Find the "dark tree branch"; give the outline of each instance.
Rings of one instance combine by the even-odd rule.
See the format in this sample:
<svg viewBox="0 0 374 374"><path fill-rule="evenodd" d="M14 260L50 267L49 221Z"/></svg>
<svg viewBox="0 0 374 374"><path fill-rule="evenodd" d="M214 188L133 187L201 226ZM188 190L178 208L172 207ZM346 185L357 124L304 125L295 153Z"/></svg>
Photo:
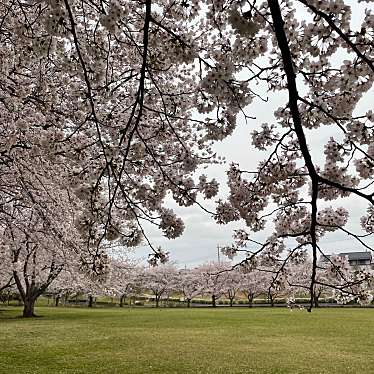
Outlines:
<svg viewBox="0 0 374 374"><path fill-rule="evenodd" d="M303 127L300 113L298 107L298 98L299 96L296 83L296 76L294 71L293 62L287 38L285 33L283 20L279 4L277 0L269 0L268 2L272 16L275 34L282 57L284 70L286 74L288 86L289 100L288 105L290 109L295 131L299 141L300 149L302 154L311 179L312 188L311 197L311 222L310 231L313 255L313 263L310 290L310 306L307 311L311 311L313 304L313 292L316 279L317 257L317 240L316 235L317 213L318 183L318 177L308 147Z"/></svg>

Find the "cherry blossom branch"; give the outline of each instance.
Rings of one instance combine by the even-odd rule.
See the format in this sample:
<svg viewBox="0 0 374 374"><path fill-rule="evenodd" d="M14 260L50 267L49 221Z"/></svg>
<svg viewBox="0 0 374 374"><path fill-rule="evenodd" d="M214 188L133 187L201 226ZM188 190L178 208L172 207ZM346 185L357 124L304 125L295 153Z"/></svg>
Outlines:
<svg viewBox="0 0 374 374"><path fill-rule="evenodd" d="M303 4L326 21L332 29L333 30L345 41L347 45L351 47L354 52L368 65L373 72L374 72L374 65L372 60L371 60L361 52L358 48L349 38L334 22L331 17L324 12L320 10L319 10L313 5L309 2L305 0L297 0Z"/></svg>
<svg viewBox="0 0 374 374"><path fill-rule="evenodd" d="M317 213L318 183L317 174L311 156L309 152L307 143L302 124L302 122L298 107L298 98L299 96L296 83L296 77L293 66L291 54L284 28L284 23L278 1L276 0L268 0L269 5L273 20L274 29L277 40L282 56L283 64L287 79L288 84L287 88L289 93L289 106L293 120L296 135L297 135L301 151L311 179L312 188L311 197L311 217L310 232L312 244L313 258L313 263L310 290L311 297L309 310L310 312L313 306L313 301L312 297L316 278L317 256L317 240L316 235Z"/></svg>

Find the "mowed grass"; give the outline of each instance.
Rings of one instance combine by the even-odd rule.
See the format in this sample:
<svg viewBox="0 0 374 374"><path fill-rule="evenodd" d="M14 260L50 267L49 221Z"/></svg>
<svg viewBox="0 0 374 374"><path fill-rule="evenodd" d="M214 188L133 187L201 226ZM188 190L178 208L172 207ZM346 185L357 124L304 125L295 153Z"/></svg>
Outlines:
<svg viewBox="0 0 374 374"><path fill-rule="evenodd" d="M108 309L40 308L35 311L43 318L27 319L16 318L20 313L20 308L4 308L0 313L0 373L14 374L89 373L163 373L254 373L258 374L305 373L353 374L374 373L374 309L322 309L309 312L297 310L257 308L252 310L244 308L194 309L162 309L144 308Z"/></svg>

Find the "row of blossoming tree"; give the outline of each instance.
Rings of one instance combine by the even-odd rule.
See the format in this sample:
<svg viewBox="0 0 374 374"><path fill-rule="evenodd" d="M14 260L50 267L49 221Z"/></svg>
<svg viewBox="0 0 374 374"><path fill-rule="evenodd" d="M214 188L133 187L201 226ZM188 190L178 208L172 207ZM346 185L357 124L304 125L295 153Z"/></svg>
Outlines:
<svg viewBox="0 0 374 374"><path fill-rule="evenodd" d="M239 298L246 297L248 305L252 307L255 297L266 298L272 307L276 298L281 297L292 305L296 297L305 297L309 291L310 274L312 270L312 264L310 260L300 263L288 263L281 277L274 273L272 268L259 264L259 268L250 268L242 265L238 267L226 262L213 262L204 264L192 269L179 269L171 264L165 264L154 267L135 266L131 261L114 258L109 260L105 275L100 278L90 276L85 272L78 272L74 269L64 268L55 279L47 285L45 280L39 277L34 280L38 284L39 296L43 293L49 297L53 295L57 307L61 299L74 301L78 298L82 300L88 299L88 305L92 308L94 299L98 297L108 297L118 299L121 307L130 298L152 298L158 308L161 300L168 300L172 297L184 302L189 308L193 299L209 299L214 308L220 298L228 299L231 306ZM331 298L340 303L354 300L361 304L370 303L371 299L370 295L374 290L374 282L365 282L365 297L363 291L357 296L357 286L352 285L349 293L342 291L340 287L345 283L347 278L357 277L360 272L349 265L347 258L339 257L332 257L333 266L326 261L320 263L317 279L321 282L313 295L313 304L317 307L321 296ZM3 289L7 286L10 291L15 288L8 280L9 274L2 279ZM362 281L357 278L360 289L362 287Z"/></svg>
<svg viewBox="0 0 374 374"><path fill-rule="evenodd" d="M121 246L125 248L145 241L152 251L151 264L167 261L167 253L153 247L144 223L156 225L168 239L182 235L184 223L164 202L169 195L181 206L198 205L220 225L241 220L247 227L234 233L235 243L225 249L230 256L244 250L246 265L254 269L262 255L279 281L285 276L286 262L305 261L307 251L312 255L309 289L312 303L317 288L325 284L318 279L318 258L324 251L324 237L330 232L339 232L354 239L359 246L371 250L371 238L374 233L374 196L373 192L374 154L373 112L363 106L361 100L370 95L374 75L373 16L368 0L366 10L361 3L353 9L342 0L202 0L47 0L23 1L3 0L0 5L0 198L1 262L8 265L25 305L24 316L32 316L34 301L64 269L73 267L99 277L106 271L108 247ZM252 147L266 154L263 161L248 171L233 163L228 170L229 197L218 202L214 212L207 211L198 196L209 199L217 195L218 183L200 172L202 166L221 162L211 146L234 133L238 117L252 125ZM261 123L250 116L257 101L282 92L288 96L274 113L273 123ZM342 199L353 197L367 203L367 212L362 212L361 229L348 223L349 211L342 207ZM368 282L371 274L363 271L333 288L360 296L360 282ZM322 140L327 127L333 128L332 137L323 144L323 154L316 155L311 148L312 134ZM272 233L264 242L253 241L253 233L270 226Z"/></svg>

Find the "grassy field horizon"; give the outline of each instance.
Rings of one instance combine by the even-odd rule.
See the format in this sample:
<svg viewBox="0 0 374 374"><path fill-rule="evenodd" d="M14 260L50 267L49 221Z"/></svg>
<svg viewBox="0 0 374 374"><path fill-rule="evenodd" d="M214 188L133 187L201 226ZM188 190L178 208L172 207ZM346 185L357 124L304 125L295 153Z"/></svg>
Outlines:
<svg viewBox="0 0 374 374"><path fill-rule="evenodd" d="M318 309L311 313L301 310L290 311L285 308L262 309L237 308L205 309L105 308L98 309L38 307L35 312L43 317L30 319L17 318L21 313L20 307L0 307L0 373L22 374L81 373L158 373L162 374L187 373L254 373L259 374L310 373L349 374L374 373L374 309Z"/></svg>

